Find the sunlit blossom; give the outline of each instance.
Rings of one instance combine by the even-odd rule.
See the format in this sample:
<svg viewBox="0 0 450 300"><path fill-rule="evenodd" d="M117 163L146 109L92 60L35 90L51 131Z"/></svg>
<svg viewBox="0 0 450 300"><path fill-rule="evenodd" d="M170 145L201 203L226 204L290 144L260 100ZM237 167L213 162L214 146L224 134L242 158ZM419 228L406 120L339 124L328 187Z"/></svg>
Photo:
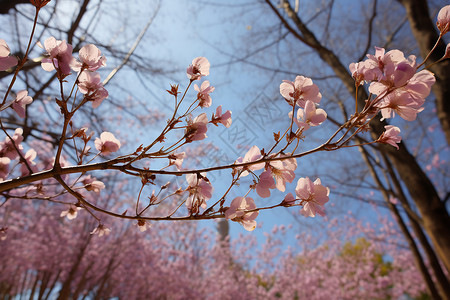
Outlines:
<svg viewBox="0 0 450 300"><path fill-rule="evenodd" d="M100 237L104 235L108 235L111 231L111 229L102 224L100 224L90 233L93 235L98 235Z"/></svg>
<svg viewBox="0 0 450 300"><path fill-rule="evenodd" d="M31 103L32 103L33 100L31 96L28 96L28 91L24 90L18 92L16 98L12 104L11 106L14 110L21 118L25 118L25 106Z"/></svg>
<svg viewBox="0 0 450 300"><path fill-rule="evenodd" d="M236 222L240 223L247 231L251 231L255 229L257 224L255 220L259 213L258 211L248 212L257 208L255 203L253 199L249 197L243 198L245 197L236 197L231 203L229 208L225 212L225 218L229 219Z"/></svg>
<svg viewBox="0 0 450 300"><path fill-rule="evenodd" d="M398 145L397 144L401 142L400 130L398 127L391 125L385 125L385 130L378 139L376 142L389 144L399 149Z"/></svg>
<svg viewBox="0 0 450 300"><path fill-rule="evenodd" d="M297 76L294 82L286 80L283 81L280 86L280 94L291 104L295 103L304 109L307 99L315 103L320 103L322 96L317 85L313 84L313 82L310 78L302 76Z"/></svg>
<svg viewBox="0 0 450 300"><path fill-rule="evenodd" d="M322 216L325 216L324 204L329 201L329 189L321 184L321 180L318 178L313 182L307 177L305 178L300 178L298 181L297 186L295 190L297 196L301 201L300 203L303 207L301 212L304 216L315 217L317 213Z"/></svg>
<svg viewBox="0 0 450 300"><path fill-rule="evenodd" d="M10 49L5 40L1 39L0 40L0 71L4 71L16 65L17 65L18 61L16 57L12 56L10 56Z"/></svg>
<svg viewBox="0 0 450 300"><path fill-rule="evenodd" d="M206 76L209 75L209 71L210 65L209 61L204 57L198 57L194 59L193 58L192 64L188 67L186 71L187 75L188 78L192 81L200 79L202 76Z"/></svg>
<svg viewBox="0 0 450 300"><path fill-rule="evenodd" d="M103 155L107 155L113 152L114 152L118 151L121 146L121 145L120 141L116 139L112 133L108 132L103 132L100 136L100 138L96 138L95 142L95 146L97 150L101 152Z"/></svg>
<svg viewBox="0 0 450 300"><path fill-rule="evenodd" d="M80 209L82 208L74 205L70 205L68 209L64 211L61 212L60 217L67 217L67 219L72 220L76 218L77 216L78 210L82 210Z"/></svg>
<svg viewBox="0 0 450 300"><path fill-rule="evenodd" d="M214 87L210 85L209 81L205 81L201 84L200 88L197 84L194 85L194 89L198 92L197 98L199 101L199 106L203 108L204 107L210 107L212 103L212 99L210 95L215 89Z"/></svg>

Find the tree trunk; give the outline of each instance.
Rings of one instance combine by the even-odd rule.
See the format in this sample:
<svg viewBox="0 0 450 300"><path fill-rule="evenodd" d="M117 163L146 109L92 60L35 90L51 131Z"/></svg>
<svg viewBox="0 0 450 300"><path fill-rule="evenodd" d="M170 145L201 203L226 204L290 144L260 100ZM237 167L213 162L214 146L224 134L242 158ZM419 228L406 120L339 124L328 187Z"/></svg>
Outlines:
<svg viewBox="0 0 450 300"><path fill-rule="evenodd" d="M429 17L429 10L426 0L400 0L400 3L405 7L408 20L413 34L417 42L422 58L426 57L437 41L439 36L437 28ZM450 68L450 60L448 59L430 67L430 71L434 73L436 77L436 82L432 89L436 99L436 111L446 138L448 144L450 144ZM441 40L427 62L428 64L436 61L444 56L446 48L446 44Z"/></svg>

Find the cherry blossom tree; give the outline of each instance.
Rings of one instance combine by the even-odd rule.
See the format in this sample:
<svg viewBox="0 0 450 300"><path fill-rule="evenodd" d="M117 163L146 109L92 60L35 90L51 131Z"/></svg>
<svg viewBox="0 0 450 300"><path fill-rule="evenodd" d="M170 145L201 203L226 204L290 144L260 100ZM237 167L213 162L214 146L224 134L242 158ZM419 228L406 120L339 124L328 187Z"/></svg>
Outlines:
<svg viewBox="0 0 450 300"><path fill-rule="evenodd" d="M406 246L406 242L393 222L386 218L380 217L381 228L368 226L351 215L328 221L322 237L316 232L305 232L296 236L294 246L286 248L283 242L295 228L279 225L266 235L265 241L258 242L255 236L242 236L223 241L210 229L200 228L194 223L156 223L143 234L134 225L117 220L110 221L111 233L100 238L90 234L88 229L94 225L92 217L82 209L74 219L68 214L59 218L53 216L61 211L58 206L49 202L37 205L31 202L9 202L1 214L13 221L8 231L8 238L2 241L1 256L0 295L4 298L20 296L41 299L96 298L106 299L115 297L133 299L169 298L173 299L198 298L234 299L238 297L255 298L278 298L282 299L303 298L317 299L330 298L354 299L359 298L399 298L407 295L415 300L425 295L426 288ZM113 203L115 195L101 194L102 201Z"/></svg>

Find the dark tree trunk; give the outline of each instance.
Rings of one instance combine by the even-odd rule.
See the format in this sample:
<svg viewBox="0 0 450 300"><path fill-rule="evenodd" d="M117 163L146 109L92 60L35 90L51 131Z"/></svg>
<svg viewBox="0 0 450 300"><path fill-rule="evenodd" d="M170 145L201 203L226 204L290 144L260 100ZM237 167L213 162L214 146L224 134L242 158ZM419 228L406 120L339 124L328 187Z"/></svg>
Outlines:
<svg viewBox="0 0 450 300"><path fill-rule="evenodd" d="M408 20L413 34L417 42L422 57L425 58L433 47L438 39L439 35L437 28L432 20L430 19L428 5L426 0L400 0L400 3L405 7ZM448 59L430 67L430 71L434 73L436 77L436 82L433 87L433 93L436 98L436 111L447 140L447 144L450 144L450 60ZM427 62L428 63L437 61L445 55L446 44L441 40Z"/></svg>

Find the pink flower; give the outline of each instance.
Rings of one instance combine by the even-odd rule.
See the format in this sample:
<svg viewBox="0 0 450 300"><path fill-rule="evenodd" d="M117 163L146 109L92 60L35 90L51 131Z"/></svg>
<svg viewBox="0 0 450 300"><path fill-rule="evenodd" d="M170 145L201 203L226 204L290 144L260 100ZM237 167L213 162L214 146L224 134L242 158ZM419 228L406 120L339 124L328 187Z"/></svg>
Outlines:
<svg viewBox="0 0 450 300"><path fill-rule="evenodd" d="M8 174L9 174L9 167L11 160L7 157L0 157L0 181L2 181L6 179Z"/></svg>
<svg viewBox="0 0 450 300"><path fill-rule="evenodd" d="M397 64L392 63L385 65L384 73L380 79L376 82L372 82L369 87L370 92L376 95L380 95L388 90L392 88L399 88L405 86L408 81L414 76L416 72L416 68L412 66L409 62L405 60Z"/></svg>
<svg viewBox="0 0 450 300"><path fill-rule="evenodd" d="M417 105L417 103L412 100L408 93L402 93L394 92L383 98L383 100L373 106L380 108L383 119L394 117L396 113L404 119L408 121L412 121L416 119L417 113L421 112L424 108Z"/></svg>
<svg viewBox="0 0 450 300"><path fill-rule="evenodd" d="M280 88L280 92L283 97L292 105L295 103L303 108L307 100L309 100L315 103L320 103L322 96L317 85L313 84L312 79L302 76L297 76L294 82L289 81L285 80L281 83Z"/></svg>
<svg viewBox="0 0 450 300"><path fill-rule="evenodd" d="M386 130L381 135L376 142L389 144L399 149L398 145L396 144L401 142L400 130L398 127L391 125L386 125L385 128Z"/></svg>
<svg viewBox="0 0 450 300"><path fill-rule="evenodd" d="M61 212L60 217L67 217L67 219L72 220L76 218L78 210L80 210L83 208L74 205L70 205L68 210L64 211Z"/></svg>
<svg viewBox="0 0 450 300"><path fill-rule="evenodd" d="M207 125L209 121L206 114L202 113L191 121L192 120L188 120L188 124L185 131L185 138L187 143L189 143L193 141L202 140L206 138L208 136L206 135L207 129Z"/></svg>
<svg viewBox="0 0 450 300"><path fill-rule="evenodd" d="M273 176L275 176L276 182L276 188L280 191L285 192L286 181L290 183L295 179L295 171L297 167L297 162L295 158L292 158L279 161L270 161L269 166ZM282 154L277 157L283 157L286 156Z"/></svg>
<svg viewBox="0 0 450 300"><path fill-rule="evenodd" d="M209 71L210 65L209 61L204 57L198 57L194 59L193 59L192 63L187 69L187 77L192 81L200 79L202 76L206 76L209 75Z"/></svg>
<svg viewBox="0 0 450 300"><path fill-rule="evenodd" d="M232 122L231 116L232 112L228 110L223 114L222 113L222 105L218 107L217 106L216 112L213 116L211 121L214 125L219 126L216 124L220 123L226 127L227 128L229 128L231 126Z"/></svg>
<svg viewBox="0 0 450 300"><path fill-rule="evenodd" d="M6 240L7 236L7 231L8 227L1 227L0 230L0 241L2 241Z"/></svg>
<svg viewBox="0 0 450 300"><path fill-rule="evenodd" d="M10 49L5 40L1 39L0 40L0 71L4 71L16 65L17 65L18 61L16 57L12 56L10 56Z"/></svg>
<svg viewBox="0 0 450 300"><path fill-rule="evenodd" d="M255 187L257 193L260 197L265 198L270 197L270 189L274 189L276 187L275 182L272 176L272 174L270 170L266 170L260 175L259 180Z"/></svg>
<svg viewBox="0 0 450 300"><path fill-rule="evenodd" d="M419 107L425 102L425 98L430 94L432 85L434 85L436 79L434 75L430 71L426 70L422 70L414 75L408 82L404 87L399 89L401 92L405 92L409 94L412 99L416 102Z"/></svg>
<svg viewBox="0 0 450 300"><path fill-rule="evenodd" d="M80 75L78 79L78 88L81 93L85 94L85 98L89 101L93 101L92 105L96 109L108 95L108 91L104 88L100 78L100 75L96 72L87 71L83 71Z"/></svg>
<svg viewBox="0 0 450 300"><path fill-rule="evenodd" d="M376 75L373 71L372 73L371 70L370 66L366 61L362 61L357 63L352 63L349 65L349 69L352 73L352 77L354 78L357 85L361 85L366 81L376 80Z"/></svg>
<svg viewBox="0 0 450 300"><path fill-rule="evenodd" d="M105 184L103 182L99 181L94 178L91 177L91 175L87 175L80 178L80 181L84 184L84 188L88 191L92 191L96 193L100 193L101 190L105 188Z"/></svg>
<svg viewBox="0 0 450 300"><path fill-rule="evenodd" d="M246 198L242 197L236 197L231 203L229 208L225 212L225 218L240 223L247 231L251 231L255 229L257 224L255 220L259 213L258 211L248 212L250 210L256 209L255 203L253 199L249 197Z"/></svg>
<svg viewBox="0 0 450 300"><path fill-rule="evenodd" d="M313 182L307 177L305 178L300 178L298 181L296 189L295 189L297 197L301 200L300 204L304 206L300 212L305 216L315 217L316 213L322 216L325 216L325 213L323 205L329 201L329 188L322 185L320 179L318 178Z"/></svg>
<svg viewBox="0 0 450 300"><path fill-rule="evenodd" d="M71 45L64 40L56 40L53 36L44 41L44 48L39 42L39 45L47 51L48 58L43 59L41 63L42 68L46 71L52 71L56 68L58 72L62 75L66 75L70 74L70 66L73 60L72 53L73 49Z"/></svg>
<svg viewBox="0 0 450 300"><path fill-rule="evenodd" d="M21 128L16 128L14 135L11 137L13 141L13 143L9 137L6 137L4 142L0 142L0 157L7 157L11 159L14 159L19 156L17 151L15 147L13 146L15 145L19 151L24 149L21 143L23 140L23 129Z"/></svg>
<svg viewBox="0 0 450 300"><path fill-rule="evenodd" d="M206 173L199 174L186 174L186 180L189 186L185 191L189 191L189 196L186 201L185 205L191 214L198 213L200 206L205 210L207 206L206 201L212 197L213 187L209 181L206 177Z"/></svg>
<svg viewBox="0 0 450 300"><path fill-rule="evenodd" d="M295 204L296 198L291 194L293 193L288 193L285 197L283 201L285 205L290 206Z"/></svg>
<svg viewBox="0 0 450 300"><path fill-rule="evenodd" d="M100 224L90 233L93 234L98 234L99 238L100 237L104 235L108 235L110 233L111 229L108 228L102 224Z"/></svg>
<svg viewBox="0 0 450 300"><path fill-rule="evenodd" d="M311 126L317 126L321 124L325 121L327 117L327 113L322 109L317 109L314 102L307 100L305 104L305 109L299 108L297 112L297 118L293 120L299 128L303 128L303 130L307 130Z"/></svg>
<svg viewBox="0 0 450 300"><path fill-rule="evenodd" d="M29 167L31 168L32 172L36 172L36 170L37 170L35 166L36 164L33 160L36 158L37 154L35 150L33 149L29 149L24 156L25 159ZM21 163L21 167L20 169L23 177L29 175L29 171L25 163Z"/></svg>
<svg viewBox="0 0 450 300"><path fill-rule="evenodd" d="M81 62L75 60L72 64L72 69L78 72L82 69L84 70L95 71L101 67L106 65L106 58L101 55L101 51L93 44L89 44L82 47L79 52L79 57Z"/></svg>
<svg viewBox="0 0 450 300"><path fill-rule="evenodd" d="M194 89L199 92L198 93L197 98L199 101L199 106L202 107L210 107L212 103L212 101L211 97L209 94L213 92L215 89L214 87L210 85L209 81L204 81L199 88L197 84L194 85Z"/></svg>
<svg viewBox="0 0 450 300"><path fill-rule="evenodd" d="M446 50L443 58L450 58L450 43L448 43L446 47Z"/></svg>
<svg viewBox="0 0 450 300"><path fill-rule="evenodd" d="M389 51L385 54L385 48L375 47L375 55L367 54L367 60L365 61L368 73L373 72L373 76L376 74L375 78L369 80L377 80L381 79L383 74L385 70L386 65L395 65L405 60L405 57L402 51L396 49ZM371 75L368 76L372 77Z"/></svg>
<svg viewBox="0 0 450 300"><path fill-rule="evenodd" d="M445 5L439 12L437 18L437 26L441 33L441 35L443 35L447 33L450 29L450 5Z"/></svg>
<svg viewBox="0 0 450 300"><path fill-rule="evenodd" d="M398 199L392 196L389 197L389 202L393 204L394 205L398 204Z"/></svg>
<svg viewBox="0 0 450 300"><path fill-rule="evenodd" d="M100 138L96 138L95 142L95 146L97 150L101 152L103 155L107 155L113 152L114 152L118 151L121 146L121 142L117 140L112 133L108 132L103 132L100 136Z"/></svg>
<svg viewBox="0 0 450 300"><path fill-rule="evenodd" d="M33 100L31 96L28 96L28 92L25 90L23 90L18 92L16 98L12 104L12 106L11 106L20 117L23 118L25 117L25 106L31 103Z"/></svg>
<svg viewBox="0 0 450 300"><path fill-rule="evenodd" d="M262 158L261 152L257 146L252 146L249 151L245 154L244 158L240 157L235 161L235 164L239 164L253 162L258 160ZM246 176L249 174L247 170L252 171L260 170L260 169L264 168L265 164L264 162L261 163L253 164L246 166L242 167L242 166L234 168L238 170L244 169L244 170L241 174L242 177Z"/></svg>
<svg viewBox="0 0 450 300"><path fill-rule="evenodd" d="M151 227L151 224L142 219L139 219L137 225L139 228L140 232L144 232Z"/></svg>
<svg viewBox="0 0 450 300"><path fill-rule="evenodd" d="M175 165L178 170L182 169L181 168L182 163L186 154L185 152L180 152L182 153L173 153L169 155L170 165Z"/></svg>

